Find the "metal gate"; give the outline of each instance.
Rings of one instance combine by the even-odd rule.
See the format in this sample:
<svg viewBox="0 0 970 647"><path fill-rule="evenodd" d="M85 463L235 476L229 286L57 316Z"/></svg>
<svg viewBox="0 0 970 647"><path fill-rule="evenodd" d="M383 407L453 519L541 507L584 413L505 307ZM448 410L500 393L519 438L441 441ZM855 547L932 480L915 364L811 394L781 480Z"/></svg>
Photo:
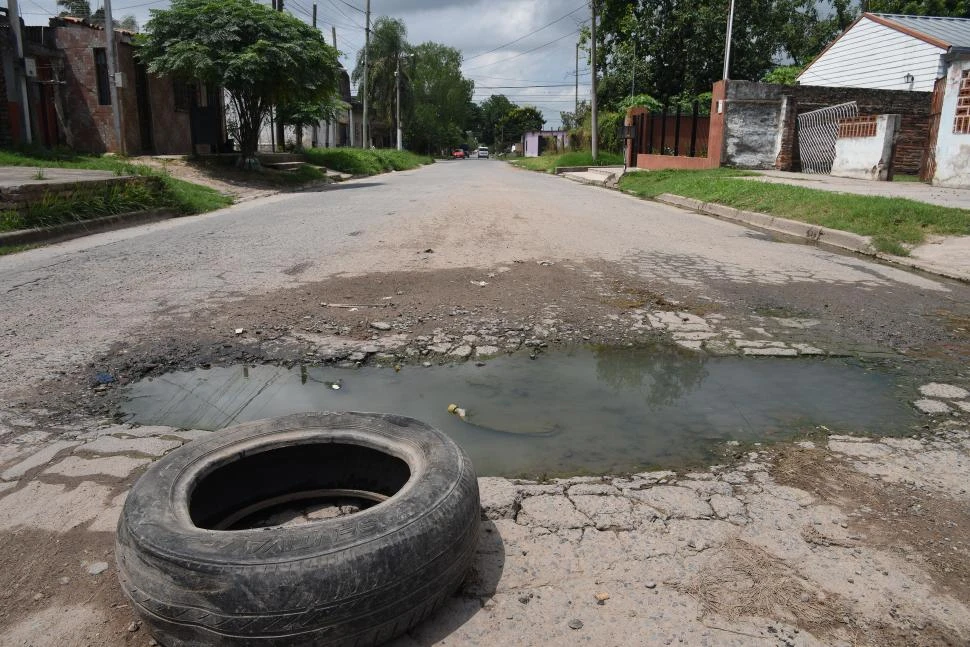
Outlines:
<svg viewBox="0 0 970 647"><path fill-rule="evenodd" d="M859 116L857 104L853 101L798 114L798 142L802 169L804 173L825 174L830 173L835 158L835 147L840 119Z"/></svg>

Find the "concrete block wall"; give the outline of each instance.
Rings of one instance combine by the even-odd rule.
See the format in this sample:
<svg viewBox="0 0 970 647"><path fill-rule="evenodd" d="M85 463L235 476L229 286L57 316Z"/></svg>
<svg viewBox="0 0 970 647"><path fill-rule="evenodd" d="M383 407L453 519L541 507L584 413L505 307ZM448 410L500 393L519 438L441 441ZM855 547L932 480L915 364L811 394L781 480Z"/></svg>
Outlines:
<svg viewBox="0 0 970 647"><path fill-rule="evenodd" d="M830 175L860 179L884 181L890 179L891 163L896 135L900 125L900 116L883 114L845 119L840 122L840 131L835 147L835 156Z"/></svg>
<svg viewBox="0 0 970 647"><path fill-rule="evenodd" d="M724 117L723 153L721 159L722 164L746 168L774 168L778 153L778 133L782 123L782 106L784 86L747 81L732 81L727 82L726 95L721 107Z"/></svg>
<svg viewBox="0 0 970 647"><path fill-rule="evenodd" d="M796 132L797 114L828 106L855 101L861 114L900 114L901 120L893 160L894 173L917 174L928 142L932 92L918 92L839 87L803 86L779 86L788 97L788 105L785 116L781 124L782 135L775 166L782 170L801 171Z"/></svg>
<svg viewBox="0 0 970 647"><path fill-rule="evenodd" d="M947 74L935 151L936 168L932 181L934 185L963 188L970 188L970 132L966 132L961 126L968 116L967 98L963 98L961 106L961 87L970 86L970 59L952 61Z"/></svg>

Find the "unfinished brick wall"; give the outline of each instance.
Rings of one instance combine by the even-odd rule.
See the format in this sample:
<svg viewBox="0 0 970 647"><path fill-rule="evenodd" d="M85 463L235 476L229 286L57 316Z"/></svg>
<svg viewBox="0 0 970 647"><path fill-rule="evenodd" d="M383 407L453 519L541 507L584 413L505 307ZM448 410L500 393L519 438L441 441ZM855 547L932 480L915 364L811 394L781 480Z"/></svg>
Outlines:
<svg viewBox="0 0 970 647"><path fill-rule="evenodd" d="M67 145L78 151L98 153L121 150L115 134L113 113L110 105L102 105L99 100L94 49L106 46L104 29L69 21L54 19L52 24L55 28L54 45L64 53L63 92L68 132L63 134ZM126 153L186 154L192 152L189 119L189 113L175 111L171 80L148 75L144 90L147 94L148 115L141 116L139 112L135 50L127 33L115 32L119 73L123 74L123 85L117 89L122 110L122 128ZM141 117L150 121L150 134L142 132Z"/></svg>
<svg viewBox="0 0 970 647"><path fill-rule="evenodd" d="M932 93L852 88L834 88L814 86L793 86L784 91L788 98L788 106L782 125L782 138L780 152L776 161L776 169L801 171L797 141L797 114L837 104L855 101L861 114L901 114L902 120L893 159L893 169L895 173L918 174L924 150L928 141L930 106Z"/></svg>

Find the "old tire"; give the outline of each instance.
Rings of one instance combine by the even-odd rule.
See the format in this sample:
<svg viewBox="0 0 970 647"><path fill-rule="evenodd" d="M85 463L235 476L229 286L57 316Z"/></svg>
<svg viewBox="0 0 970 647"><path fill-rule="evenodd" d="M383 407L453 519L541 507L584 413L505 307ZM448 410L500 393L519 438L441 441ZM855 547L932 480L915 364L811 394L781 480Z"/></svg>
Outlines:
<svg viewBox="0 0 970 647"><path fill-rule="evenodd" d="M122 589L158 641L167 647L196 645L323 646L377 645L407 630L432 612L460 584L474 555L481 520L477 482L470 461L456 444L434 428L413 419L390 415L349 413L311 413L245 424L188 444L157 462L140 478L127 497L118 525L117 560ZM389 499L349 516L312 521L296 526L218 530L213 528L262 502L336 490L372 492Z"/></svg>

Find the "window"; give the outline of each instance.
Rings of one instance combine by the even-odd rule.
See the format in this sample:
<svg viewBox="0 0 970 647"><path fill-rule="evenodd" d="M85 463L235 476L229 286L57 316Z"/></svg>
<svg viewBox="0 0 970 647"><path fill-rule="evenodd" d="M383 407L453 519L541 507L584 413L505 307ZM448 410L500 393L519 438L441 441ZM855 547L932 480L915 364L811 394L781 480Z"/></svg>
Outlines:
<svg viewBox="0 0 970 647"><path fill-rule="evenodd" d="M189 112L195 99L196 88L194 83L188 82L181 80L173 80L174 106L175 110L179 112Z"/></svg>
<svg viewBox="0 0 970 647"><path fill-rule="evenodd" d="M98 99L100 105L111 105L111 99L106 51L104 48L94 48L95 73L96 79Z"/></svg>
<svg viewBox="0 0 970 647"><path fill-rule="evenodd" d="M956 134L970 134L970 70L963 71L957 101L953 131Z"/></svg>

